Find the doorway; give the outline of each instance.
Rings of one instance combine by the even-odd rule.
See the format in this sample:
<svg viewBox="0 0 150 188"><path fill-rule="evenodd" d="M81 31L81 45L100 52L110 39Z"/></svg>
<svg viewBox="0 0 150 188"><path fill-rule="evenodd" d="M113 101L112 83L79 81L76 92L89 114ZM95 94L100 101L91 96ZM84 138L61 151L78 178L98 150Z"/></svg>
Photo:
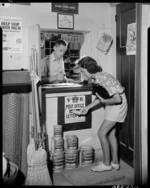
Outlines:
<svg viewBox="0 0 150 188"><path fill-rule="evenodd" d="M135 89L134 91L135 85L135 55L127 55L126 51L127 33L127 28L128 24L135 23L135 3L122 3L118 5L117 4L116 14L117 12L116 19L116 23L117 29L116 27L117 43L117 64L116 66L117 78L125 89L125 93L127 98L128 104L128 113L125 122L119 125L117 130L119 137L119 157L123 160L128 164L133 167L134 163L134 99Z"/></svg>

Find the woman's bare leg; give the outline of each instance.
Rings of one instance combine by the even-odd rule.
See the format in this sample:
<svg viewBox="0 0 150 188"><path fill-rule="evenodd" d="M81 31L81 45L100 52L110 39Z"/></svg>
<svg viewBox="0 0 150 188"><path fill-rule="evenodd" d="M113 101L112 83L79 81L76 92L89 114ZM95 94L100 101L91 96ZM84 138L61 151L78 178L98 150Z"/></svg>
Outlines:
<svg viewBox="0 0 150 188"><path fill-rule="evenodd" d="M110 164L110 147L108 138L108 134L111 129L115 126L116 122L115 122L108 120L104 120L101 126L98 131L98 137L99 137L103 152L103 163L107 166L111 165Z"/></svg>
<svg viewBox="0 0 150 188"><path fill-rule="evenodd" d="M109 133L108 138L110 144L112 157L112 162L116 164L118 164L119 163L118 158L118 144L116 136L116 129L115 128Z"/></svg>

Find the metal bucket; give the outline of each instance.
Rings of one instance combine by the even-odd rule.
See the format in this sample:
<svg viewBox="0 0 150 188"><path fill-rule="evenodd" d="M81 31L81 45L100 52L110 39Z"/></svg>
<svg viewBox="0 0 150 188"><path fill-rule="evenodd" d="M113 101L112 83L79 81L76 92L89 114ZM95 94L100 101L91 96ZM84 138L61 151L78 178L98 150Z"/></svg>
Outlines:
<svg viewBox="0 0 150 188"><path fill-rule="evenodd" d="M92 146L88 145L81 145L80 148L80 165L85 165L92 164L94 160L94 148Z"/></svg>
<svg viewBox="0 0 150 188"><path fill-rule="evenodd" d="M54 129L53 133L54 131L54 137L57 136L61 136L62 138L63 134L62 129L62 125L54 125L53 127Z"/></svg>
<svg viewBox="0 0 150 188"><path fill-rule="evenodd" d="M78 150L74 149L76 150L69 150L65 149L65 168L68 169L73 169L77 167L78 165Z"/></svg>
<svg viewBox="0 0 150 188"><path fill-rule="evenodd" d="M53 163L53 171L56 172L61 172L63 170L64 166L64 152L53 152L55 153L51 153L51 159Z"/></svg>
<svg viewBox="0 0 150 188"><path fill-rule="evenodd" d="M77 150L78 148L78 137L75 135L66 135L66 149L69 150Z"/></svg>
<svg viewBox="0 0 150 188"><path fill-rule="evenodd" d="M63 138L59 136L54 136L56 137L52 137L51 140L52 145L51 146L51 151L54 152L63 152L64 150L64 142Z"/></svg>

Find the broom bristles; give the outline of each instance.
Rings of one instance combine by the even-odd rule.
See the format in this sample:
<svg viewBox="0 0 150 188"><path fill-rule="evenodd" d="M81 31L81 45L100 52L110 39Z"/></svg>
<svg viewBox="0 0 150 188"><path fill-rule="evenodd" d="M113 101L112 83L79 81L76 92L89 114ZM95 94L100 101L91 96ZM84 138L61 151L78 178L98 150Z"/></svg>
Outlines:
<svg viewBox="0 0 150 188"><path fill-rule="evenodd" d="M30 167L28 168L28 172L27 176L26 185L52 185L52 183L50 177L49 172L47 168L47 164L46 167L42 169L39 170L38 168L37 171L34 167Z"/></svg>
<svg viewBox="0 0 150 188"><path fill-rule="evenodd" d="M27 159L28 161L28 169L26 181L26 185L52 185L51 179L50 176L47 165L47 154L45 150L42 147L37 150L34 151L30 157L30 162L29 159L29 155Z"/></svg>

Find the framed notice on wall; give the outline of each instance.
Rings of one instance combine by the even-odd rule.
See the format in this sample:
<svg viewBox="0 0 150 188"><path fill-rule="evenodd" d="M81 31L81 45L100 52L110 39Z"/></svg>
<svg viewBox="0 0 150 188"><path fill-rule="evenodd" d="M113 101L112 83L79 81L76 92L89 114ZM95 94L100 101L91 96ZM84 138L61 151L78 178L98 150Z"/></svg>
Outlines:
<svg viewBox="0 0 150 188"><path fill-rule="evenodd" d="M91 92L87 91L89 92L81 92L81 95L73 95L74 91L71 95L63 96L58 97L58 101L57 120L57 124L62 125L63 125L63 131L70 131L83 129L87 129L91 128L91 112L89 111L87 115L83 116L77 115L76 111L80 110L81 108L86 106L92 102Z"/></svg>
<svg viewBox="0 0 150 188"><path fill-rule="evenodd" d="M58 29L74 29L74 15L70 14L62 14L58 13L57 16L57 23Z"/></svg>

